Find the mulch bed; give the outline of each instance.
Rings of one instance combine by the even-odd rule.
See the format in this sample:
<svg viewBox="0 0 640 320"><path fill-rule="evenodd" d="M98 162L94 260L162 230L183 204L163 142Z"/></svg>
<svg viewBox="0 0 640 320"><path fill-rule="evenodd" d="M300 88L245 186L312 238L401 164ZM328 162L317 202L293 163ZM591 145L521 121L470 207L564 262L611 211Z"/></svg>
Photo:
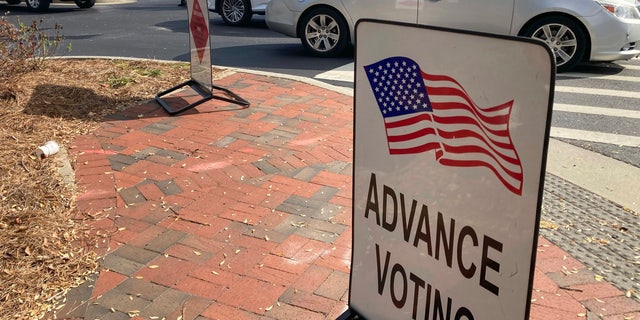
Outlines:
<svg viewBox="0 0 640 320"><path fill-rule="evenodd" d="M0 174L0 273L0 319L35 319L43 317L49 310L62 307L67 290L82 283L88 275L96 271L98 256L93 250L101 233L91 229L88 221L100 218L76 210L74 184L65 181L59 170L61 155L41 158L35 156L36 149L48 141L54 140L62 147L73 141L76 136L87 134L97 127L106 115L115 113L135 104L150 100L159 92L189 79L189 65L185 63L169 63L153 61L93 59L52 59L46 61L41 69L22 75L0 90Z"/></svg>

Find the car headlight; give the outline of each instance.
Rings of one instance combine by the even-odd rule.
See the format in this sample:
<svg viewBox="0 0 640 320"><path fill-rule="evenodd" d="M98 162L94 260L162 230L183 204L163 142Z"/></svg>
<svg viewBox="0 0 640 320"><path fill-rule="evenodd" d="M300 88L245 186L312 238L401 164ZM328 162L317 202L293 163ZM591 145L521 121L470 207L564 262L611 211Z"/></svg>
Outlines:
<svg viewBox="0 0 640 320"><path fill-rule="evenodd" d="M639 2L636 0L636 6L629 4L624 4L606 1L594 0L594 1L602 6L606 11L619 18L626 19L640 19L640 13L637 6Z"/></svg>
<svg viewBox="0 0 640 320"><path fill-rule="evenodd" d="M615 2L603 1L597 0L593 0L597 3L603 7L606 11L619 18L624 19L640 19L640 13L637 8L638 2L637 0L635 5L627 4L623 4Z"/></svg>

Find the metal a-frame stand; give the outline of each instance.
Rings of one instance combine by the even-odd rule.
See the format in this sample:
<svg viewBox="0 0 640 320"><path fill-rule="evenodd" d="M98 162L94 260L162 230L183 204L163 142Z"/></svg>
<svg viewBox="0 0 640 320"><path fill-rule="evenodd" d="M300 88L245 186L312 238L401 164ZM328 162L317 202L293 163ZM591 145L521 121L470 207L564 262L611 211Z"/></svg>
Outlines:
<svg viewBox="0 0 640 320"><path fill-rule="evenodd" d="M195 80L192 79L159 93L155 96L155 100L162 106L165 111L171 115L175 115L182 112L197 106L202 103L214 99L220 100L239 105L244 108L248 107L251 103L229 90L220 86L212 85L211 88L222 92L226 96L214 95L211 89L204 87ZM171 107L162 97L186 87L190 88L200 96L200 99L177 108Z"/></svg>
<svg viewBox="0 0 640 320"><path fill-rule="evenodd" d="M209 20L206 0L187 0L187 5L189 21L190 61L190 71L191 79L185 82L159 93L155 96L155 100L171 115L177 114L197 106L209 100L214 99L220 100L239 105L244 108L248 107L250 103L228 89L219 86L213 85L212 76L211 49L210 45ZM199 96L199 99L177 107L172 106L162 98L183 88L189 88ZM220 91L222 95L218 95L214 94L214 90Z"/></svg>

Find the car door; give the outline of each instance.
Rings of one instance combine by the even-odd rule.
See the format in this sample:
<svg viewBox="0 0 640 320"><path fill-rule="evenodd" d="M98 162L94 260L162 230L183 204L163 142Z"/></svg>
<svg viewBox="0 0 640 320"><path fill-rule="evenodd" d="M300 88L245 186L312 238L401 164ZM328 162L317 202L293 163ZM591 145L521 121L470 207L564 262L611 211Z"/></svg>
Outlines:
<svg viewBox="0 0 640 320"><path fill-rule="evenodd" d="M342 2L354 23L360 19L369 18L392 21L411 23L416 23L418 2L425 1L423 0L342 0Z"/></svg>
<svg viewBox="0 0 640 320"><path fill-rule="evenodd" d="M511 26L513 16L514 0L421 0L424 1L418 10L418 23L421 24L476 31L503 34L510 34Z"/></svg>

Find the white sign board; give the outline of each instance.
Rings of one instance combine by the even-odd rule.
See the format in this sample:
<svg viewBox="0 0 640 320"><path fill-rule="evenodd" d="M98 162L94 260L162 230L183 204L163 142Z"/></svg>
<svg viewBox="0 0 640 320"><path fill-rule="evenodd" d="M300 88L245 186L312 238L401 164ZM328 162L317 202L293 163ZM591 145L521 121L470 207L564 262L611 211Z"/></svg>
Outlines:
<svg viewBox="0 0 640 320"><path fill-rule="evenodd" d="M352 310L368 319L464 319L511 320L528 318L535 254L555 73L550 51L542 43L508 37L363 20L356 26L354 199L353 208L353 248L349 303Z"/></svg>

